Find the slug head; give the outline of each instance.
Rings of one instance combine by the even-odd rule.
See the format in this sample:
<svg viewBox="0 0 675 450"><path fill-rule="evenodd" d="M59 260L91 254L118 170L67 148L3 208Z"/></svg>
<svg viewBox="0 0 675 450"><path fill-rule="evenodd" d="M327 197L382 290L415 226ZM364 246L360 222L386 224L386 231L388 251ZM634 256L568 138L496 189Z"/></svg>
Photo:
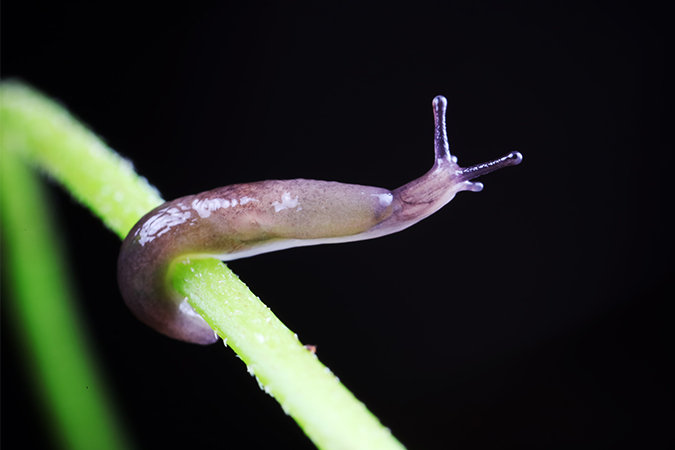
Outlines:
<svg viewBox="0 0 675 450"><path fill-rule="evenodd" d="M380 236L402 230L427 217L437 211L453 199L456 193L462 191L480 192L483 188L483 183L470 181L500 168L521 164L522 156L519 152L512 152L500 158L484 163L464 168L460 167L457 162L457 158L450 153L446 128L446 119L447 99L442 96L436 96L432 103L435 121L434 145L435 151L435 161L432 169L423 176L393 191L395 202L395 213L388 219L380 224L373 234Z"/></svg>

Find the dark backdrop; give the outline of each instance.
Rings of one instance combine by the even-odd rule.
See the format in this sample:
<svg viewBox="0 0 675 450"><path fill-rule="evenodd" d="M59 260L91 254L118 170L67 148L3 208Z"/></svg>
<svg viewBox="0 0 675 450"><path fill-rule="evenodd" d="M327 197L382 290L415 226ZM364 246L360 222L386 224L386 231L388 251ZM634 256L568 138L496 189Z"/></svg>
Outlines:
<svg viewBox="0 0 675 450"><path fill-rule="evenodd" d="M415 6L389 2L349 5L255 3L246 7L207 2L149 7L115 2L3 2L2 77L19 77L63 102L171 199L235 182L297 177L332 180L394 188L424 173L432 164L432 97L446 95L451 148L465 166L518 150L525 156L522 164L485 177L483 193L463 193L435 216L400 234L362 243L297 249L230 263L231 267L305 343L317 344L319 356L408 448L614 448L641 443L655 449L672 427L671 319L665 308L673 300L672 223L668 216L672 139L665 140L665 17L642 2L438 2ZM86 317L121 409L140 448L313 448L310 442L269 396L263 394L233 353L221 345L202 347L173 341L148 329L132 317L118 294L114 272L120 241L59 189L53 189ZM13 341L3 325L3 442L18 440L27 448L49 448L31 386L27 385Z"/></svg>

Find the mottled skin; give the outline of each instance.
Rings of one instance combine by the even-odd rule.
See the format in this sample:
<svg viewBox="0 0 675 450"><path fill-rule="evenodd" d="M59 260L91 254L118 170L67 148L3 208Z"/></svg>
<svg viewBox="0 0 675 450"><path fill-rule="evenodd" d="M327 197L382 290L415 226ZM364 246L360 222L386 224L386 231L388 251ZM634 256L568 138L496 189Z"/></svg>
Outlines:
<svg viewBox="0 0 675 450"><path fill-rule="evenodd" d="M516 151L494 161L467 168L460 168L448 148L445 123L446 99L439 95L433 102L436 126L435 137L436 162L427 174L393 191L382 188L303 179L266 181L227 186L167 202L144 216L133 228L123 243L118 262L118 282L125 301L134 314L144 323L173 338L200 344L209 344L217 341L217 336L204 320L175 291L171 284L172 264L185 257L212 256L225 261L292 247L369 239L400 231L423 219L444 206L461 190L480 191L483 185L469 180L503 167L519 164L523 157Z"/></svg>

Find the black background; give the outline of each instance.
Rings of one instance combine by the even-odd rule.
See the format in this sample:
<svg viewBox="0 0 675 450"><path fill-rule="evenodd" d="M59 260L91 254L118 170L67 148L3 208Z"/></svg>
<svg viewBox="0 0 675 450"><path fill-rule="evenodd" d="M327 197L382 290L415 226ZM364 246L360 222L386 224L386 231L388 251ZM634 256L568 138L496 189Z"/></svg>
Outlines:
<svg viewBox="0 0 675 450"><path fill-rule="evenodd" d="M431 99L440 93L447 97L450 146L462 165L476 164L518 149L524 156L523 164L486 176L482 193L463 193L435 216L395 236L354 244L296 249L230 263L232 268L304 342L317 345L319 356L408 448L499 449L665 447L672 442L672 319L667 310L673 296L671 197L667 193L673 139L665 139L665 14L643 2L515 2L459 1L405 5L389 2L358 4L312 2L290 5L263 3L236 6L218 2L147 6L110 2L17 2L2 2L2 76L22 79L56 98L127 158L169 199L233 183L279 178L313 178L395 188L427 172L433 160ZM81 299L95 346L130 431L141 448L314 448L272 398L262 393L233 353L221 345L201 347L166 339L133 319L117 292L115 272L119 240L58 188L53 190ZM13 343L11 318L3 313L3 444L20 443L23 448L51 448L34 396Z"/></svg>

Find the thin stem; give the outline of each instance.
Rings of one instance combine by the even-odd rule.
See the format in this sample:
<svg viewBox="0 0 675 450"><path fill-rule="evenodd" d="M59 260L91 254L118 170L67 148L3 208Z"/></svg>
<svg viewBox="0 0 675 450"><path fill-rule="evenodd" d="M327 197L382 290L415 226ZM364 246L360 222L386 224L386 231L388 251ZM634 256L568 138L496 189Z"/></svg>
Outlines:
<svg viewBox="0 0 675 450"><path fill-rule="evenodd" d="M403 447L366 407L351 394L333 373L305 348L294 333L290 330L221 262L213 259L189 260L177 265L173 284L181 294L189 296L191 305L196 309L241 358L247 366L250 374L255 376L261 388L279 402L284 412L294 418L317 447L324 449L403 449ZM235 406L226 399L221 399L223 409Z"/></svg>
<svg viewBox="0 0 675 450"><path fill-rule="evenodd" d="M25 164L2 146L0 167L3 252L3 270L10 297L4 301L8 320L15 335L14 341L21 345L28 369L28 377L39 392L52 432L61 448L86 450L93 449L128 450L132 446L114 412L113 403L97 367L73 298L73 289L69 286L60 241L41 182ZM12 414L11 408L6 408L6 414ZM3 126L3 136L9 131Z"/></svg>

